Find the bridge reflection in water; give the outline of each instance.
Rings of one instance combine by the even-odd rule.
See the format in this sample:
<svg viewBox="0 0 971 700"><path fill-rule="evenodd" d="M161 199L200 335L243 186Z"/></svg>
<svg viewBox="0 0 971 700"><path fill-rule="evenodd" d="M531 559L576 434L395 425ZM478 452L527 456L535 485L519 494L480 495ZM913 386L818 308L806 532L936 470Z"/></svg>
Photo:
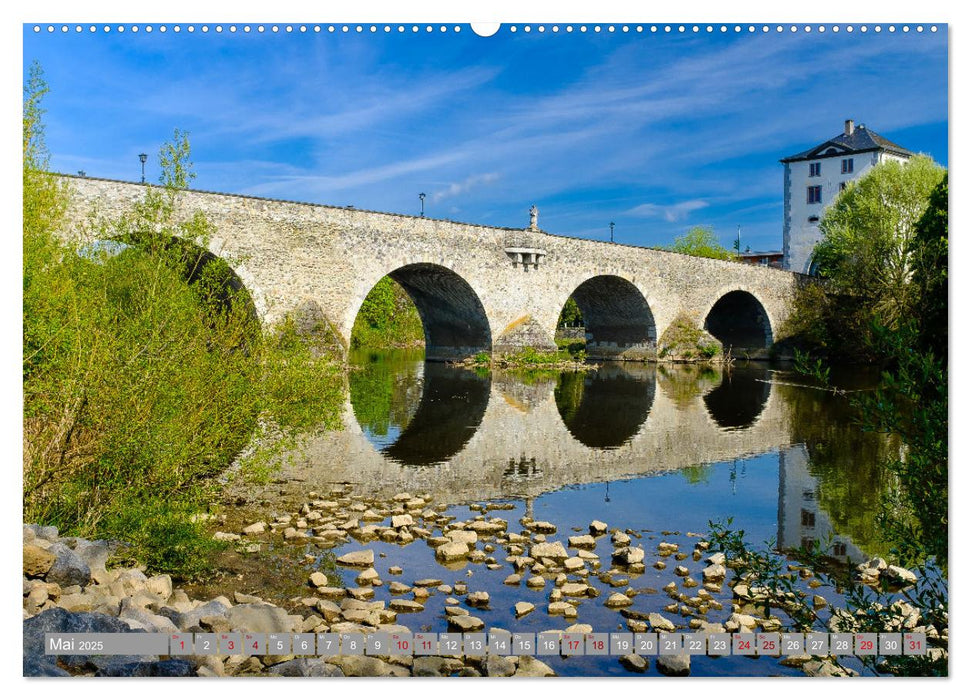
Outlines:
<svg viewBox="0 0 971 700"><path fill-rule="evenodd" d="M876 552L872 518L859 516L861 506L869 513L881 487L879 468L892 449L878 436L861 436L838 399L825 392L795 385L794 377L761 364L737 363L730 371L715 367L607 363L596 372L476 372L439 363L424 363L418 355L371 355L353 357L349 397L343 417L345 429L311 437L298 462L286 468L275 483L298 492L337 483L356 484L358 490L383 496L402 491L431 493L436 502L449 503L487 499L532 498L567 487L669 473L683 474L688 481L708 471L707 464L767 464L759 455L776 455L770 473L760 474L759 503L768 498L773 512L778 501L777 539L783 546L797 547L810 537L824 538L831 531L848 534L833 545L851 557L859 555L852 542ZM766 493L764 480L779 484ZM686 501L684 509L699 507Z"/></svg>
<svg viewBox="0 0 971 700"><path fill-rule="evenodd" d="M421 490L456 497L478 498L536 494L568 485L656 473L766 452L791 443L788 411L771 384L771 371L763 365L737 366L732 370L608 362L594 372L477 372L438 363L423 363L415 356L368 355L354 358L343 431L322 436L311 444L310 464L326 466L327 481L364 481L376 488Z"/></svg>

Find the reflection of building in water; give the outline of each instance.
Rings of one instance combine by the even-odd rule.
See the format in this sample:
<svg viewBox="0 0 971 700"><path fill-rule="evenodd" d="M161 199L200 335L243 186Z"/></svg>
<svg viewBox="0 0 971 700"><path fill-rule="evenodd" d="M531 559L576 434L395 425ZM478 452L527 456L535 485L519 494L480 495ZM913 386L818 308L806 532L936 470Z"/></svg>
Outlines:
<svg viewBox="0 0 971 700"><path fill-rule="evenodd" d="M782 550L792 550L811 545L816 540L834 557L848 557L854 562L866 560L867 556L847 537L834 534L828 514L820 508L820 493L818 480L809 472L809 456L805 444L779 450L778 546Z"/></svg>

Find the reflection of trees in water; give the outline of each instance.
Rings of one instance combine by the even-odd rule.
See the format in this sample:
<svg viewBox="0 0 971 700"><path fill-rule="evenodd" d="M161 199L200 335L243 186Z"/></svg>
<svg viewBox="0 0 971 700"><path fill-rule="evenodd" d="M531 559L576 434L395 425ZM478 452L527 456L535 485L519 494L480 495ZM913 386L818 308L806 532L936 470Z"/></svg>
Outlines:
<svg viewBox="0 0 971 700"><path fill-rule="evenodd" d="M607 363L598 370L584 373L562 372L553 393L561 417L569 432L579 441L588 447L600 449L616 449L635 436L647 418L653 403L655 388L655 374L653 366L624 367Z"/></svg>
<svg viewBox="0 0 971 700"><path fill-rule="evenodd" d="M422 394L422 381L417 377L421 374L423 353L418 351L376 352L365 351L353 353L349 361L355 368L349 375L350 398L355 417L362 428L374 435L387 436L392 425L401 428L406 427L417 409Z"/></svg>
<svg viewBox="0 0 971 700"><path fill-rule="evenodd" d="M388 436L396 427L398 435L391 444L377 445L385 456L394 461L407 465L421 466L444 462L459 452L476 432L488 403L490 382L488 378L466 370L437 363L424 364L414 353L395 352L352 358L352 362L363 367L351 375L351 404L358 422L369 436Z"/></svg>
<svg viewBox="0 0 971 700"><path fill-rule="evenodd" d="M805 443L809 457L809 472L818 482L818 504L828 515L835 531L850 537L861 550L873 555L887 555L887 548L875 516L879 512L882 494L894 484L885 466L888 460L897 455L900 448L899 440L883 434L863 431L858 422L859 415L848 399L825 391L777 384L776 388L790 413L793 443Z"/></svg>
<svg viewBox="0 0 971 700"><path fill-rule="evenodd" d="M679 409L683 410L689 407L697 397L706 393L720 383L722 370L711 365L699 364L677 364L675 365L659 365L657 371L658 383L665 396L671 400Z"/></svg>

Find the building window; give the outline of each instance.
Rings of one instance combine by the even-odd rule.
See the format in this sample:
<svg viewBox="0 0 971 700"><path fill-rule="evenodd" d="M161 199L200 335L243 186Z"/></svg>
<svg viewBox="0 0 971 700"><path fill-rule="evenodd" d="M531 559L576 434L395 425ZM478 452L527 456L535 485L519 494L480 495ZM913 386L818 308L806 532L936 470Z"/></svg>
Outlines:
<svg viewBox="0 0 971 700"><path fill-rule="evenodd" d="M853 158L847 158L841 160L841 172L845 174L849 173L853 173L854 168L853 165Z"/></svg>
<svg viewBox="0 0 971 700"><path fill-rule="evenodd" d="M808 217L808 221L811 223L818 223L819 221L819 217L815 215Z"/></svg>
<svg viewBox="0 0 971 700"><path fill-rule="evenodd" d="M807 187L807 204L820 203L822 199L821 194L821 185L816 185Z"/></svg>
<svg viewBox="0 0 971 700"><path fill-rule="evenodd" d="M810 168L809 177L819 177L821 174L821 162L816 162L814 163L810 163L809 168Z"/></svg>
<svg viewBox="0 0 971 700"><path fill-rule="evenodd" d="M846 556L847 549L846 544L841 542L838 542L833 545L833 552L834 556L841 557Z"/></svg>
<svg viewBox="0 0 971 700"><path fill-rule="evenodd" d="M804 509L801 512L801 525L804 527L815 527L815 513Z"/></svg>
<svg viewBox="0 0 971 700"><path fill-rule="evenodd" d="M845 190L848 184L844 181L839 183L839 191L841 192Z"/></svg>

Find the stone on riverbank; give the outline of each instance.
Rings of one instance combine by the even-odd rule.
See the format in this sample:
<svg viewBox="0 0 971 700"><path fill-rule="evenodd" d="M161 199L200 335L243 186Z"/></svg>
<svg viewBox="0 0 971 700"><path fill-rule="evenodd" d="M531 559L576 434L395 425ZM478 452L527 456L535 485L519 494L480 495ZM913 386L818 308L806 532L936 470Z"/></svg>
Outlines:
<svg viewBox="0 0 971 700"><path fill-rule="evenodd" d="M38 546L29 544L23 546L23 574L30 577L43 577L49 572L55 561L56 557L50 552Z"/></svg>
<svg viewBox="0 0 971 700"><path fill-rule="evenodd" d="M517 670L514 675L518 677L554 677L556 674L551 667L536 658L528 656L520 656Z"/></svg>

